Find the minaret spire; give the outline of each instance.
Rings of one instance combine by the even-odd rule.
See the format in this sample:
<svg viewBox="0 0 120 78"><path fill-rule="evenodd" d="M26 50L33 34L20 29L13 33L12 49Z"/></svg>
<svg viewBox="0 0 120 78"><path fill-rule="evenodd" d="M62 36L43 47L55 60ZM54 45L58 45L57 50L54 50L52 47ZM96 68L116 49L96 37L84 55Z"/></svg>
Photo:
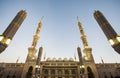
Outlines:
<svg viewBox="0 0 120 78"><path fill-rule="evenodd" d="M20 58L19 56L16 61L17 64Z"/></svg>
<svg viewBox="0 0 120 78"><path fill-rule="evenodd" d="M28 49L28 55L24 66L21 78L26 78L26 76L28 76L27 70L28 72L30 67L31 68L32 66L33 70L32 73L36 73L35 72L36 61L39 61L37 62L38 64L40 59L41 60L42 51L42 47L39 51L39 53L40 57L37 59L39 60L37 60L35 55L37 51L36 46L40 37L39 35L42 27L42 22L43 16L42 18L38 24L38 25L35 35L34 34L32 44Z"/></svg>
<svg viewBox="0 0 120 78"><path fill-rule="evenodd" d="M84 30L81 23L79 18L77 17L79 29L80 30L81 38L84 46L85 47L83 48L88 47L87 37L86 36L84 32Z"/></svg>
<svg viewBox="0 0 120 78"><path fill-rule="evenodd" d="M76 62L76 54L74 52L74 59Z"/></svg>
<svg viewBox="0 0 120 78"><path fill-rule="evenodd" d="M37 51L36 46L40 37L39 35L41 30L42 25L42 21L43 17L42 18L38 24L38 25L35 35L34 34L33 39L31 47L28 48L29 51L28 56L29 59L26 60L28 60L36 58L35 57L35 55Z"/></svg>
<svg viewBox="0 0 120 78"><path fill-rule="evenodd" d="M104 61L102 57L101 56L101 61L104 65Z"/></svg>
<svg viewBox="0 0 120 78"><path fill-rule="evenodd" d="M92 72L94 72L92 74L88 74L88 77L87 76L87 74L85 78L86 78L91 77L94 78L92 77L96 78L99 78L97 70L95 64L94 59L92 53L92 48L88 46L87 38L84 32L84 30L80 21L78 17L77 16L78 22L78 24L81 36L81 39L83 43L84 48L83 51L85 55L84 57L84 61L82 58L82 55L80 47L77 48L79 56L79 60L80 60L82 65L82 62L84 66L85 64L85 73L89 73L88 68L89 67L90 67Z"/></svg>
<svg viewBox="0 0 120 78"><path fill-rule="evenodd" d="M42 17L39 23L35 34L33 38L32 47L36 47L37 44L39 39L39 35L41 30L42 25L42 21L43 17Z"/></svg>
<svg viewBox="0 0 120 78"><path fill-rule="evenodd" d="M44 58L43 58L45 62L46 58L46 52L44 55Z"/></svg>

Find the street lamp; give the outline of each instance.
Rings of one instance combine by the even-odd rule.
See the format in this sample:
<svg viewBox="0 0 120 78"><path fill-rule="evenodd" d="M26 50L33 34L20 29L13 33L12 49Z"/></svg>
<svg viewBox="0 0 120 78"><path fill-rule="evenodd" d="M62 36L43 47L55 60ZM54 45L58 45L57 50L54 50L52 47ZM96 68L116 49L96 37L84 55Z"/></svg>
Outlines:
<svg viewBox="0 0 120 78"><path fill-rule="evenodd" d="M40 78L40 66L38 65L36 65L35 70L35 76L36 78Z"/></svg>
<svg viewBox="0 0 120 78"><path fill-rule="evenodd" d="M82 78L86 77L84 76L85 74L85 67L82 63L82 65L80 65L80 75L81 73L80 77Z"/></svg>
<svg viewBox="0 0 120 78"><path fill-rule="evenodd" d="M2 35L0 35L0 53L6 49L6 46L7 48L10 43L12 39L8 37L6 37Z"/></svg>

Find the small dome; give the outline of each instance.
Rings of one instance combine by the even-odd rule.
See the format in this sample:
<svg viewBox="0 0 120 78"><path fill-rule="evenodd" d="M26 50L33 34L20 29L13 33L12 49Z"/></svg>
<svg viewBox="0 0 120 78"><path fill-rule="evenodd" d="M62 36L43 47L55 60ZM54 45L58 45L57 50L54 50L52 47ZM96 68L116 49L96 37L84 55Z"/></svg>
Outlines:
<svg viewBox="0 0 120 78"><path fill-rule="evenodd" d="M64 61L68 61L68 59L66 58L64 58Z"/></svg>
<svg viewBox="0 0 120 78"><path fill-rule="evenodd" d="M69 58L69 61L74 61L73 58Z"/></svg>
<svg viewBox="0 0 120 78"><path fill-rule="evenodd" d="M58 61L62 61L62 58L58 58Z"/></svg>
<svg viewBox="0 0 120 78"><path fill-rule="evenodd" d="M54 61L56 61L56 58L51 59Z"/></svg>
<svg viewBox="0 0 120 78"><path fill-rule="evenodd" d="M51 58L47 58L47 61L51 61Z"/></svg>

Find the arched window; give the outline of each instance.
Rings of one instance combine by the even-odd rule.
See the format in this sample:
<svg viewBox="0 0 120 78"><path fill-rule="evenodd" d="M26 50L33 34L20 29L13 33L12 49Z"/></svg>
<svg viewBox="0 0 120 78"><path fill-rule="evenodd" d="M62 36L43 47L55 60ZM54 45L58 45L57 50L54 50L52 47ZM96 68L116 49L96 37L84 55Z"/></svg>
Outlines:
<svg viewBox="0 0 120 78"><path fill-rule="evenodd" d="M15 72L12 77L12 78L16 78L16 72Z"/></svg>
<svg viewBox="0 0 120 78"><path fill-rule="evenodd" d="M10 78L10 74L9 76L10 72L10 70L6 78Z"/></svg>
<svg viewBox="0 0 120 78"><path fill-rule="evenodd" d="M120 73L120 67L118 68L116 68L115 73L117 75L119 75Z"/></svg>
<svg viewBox="0 0 120 78"><path fill-rule="evenodd" d="M65 76L65 78L69 78L69 76Z"/></svg>
<svg viewBox="0 0 120 78"><path fill-rule="evenodd" d="M53 70L55 69L51 70L51 74L55 74L55 70Z"/></svg>
<svg viewBox="0 0 120 78"><path fill-rule="evenodd" d="M74 75L72 78L76 78Z"/></svg>
<svg viewBox="0 0 120 78"><path fill-rule="evenodd" d="M108 78L106 74L106 72L102 72L104 73L104 78Z"/></svg>
<svg viewBox="0 0 120 78"><path fill-rule="evenodd" d="M104 78L107 78L107 75L105 73Z"/></svg>
<svg viewBox="0 0 120 78"><path fill-rule="evenodd" d="M113 73L109 72L110 76L110 78L113 78L112 74Z"/></svg>
<svg viewBox="0 0 120 78"><path fill-rule="evenodd" d="M44 74L48 74L48 70L44 70Z"/></svg>
<svg viewBox="0 0 120 78"><path fill-rule="evenodd" d="M72 70L72 74L76 74L76 70Z"/></svg>
<svg viewBox="0 0 120 78"><path fill-rule="evenodd" d="M55 78L55 76L51 76L51 78Z"/></svg>
<svg viewBox="0 0 120 78"><path fill-rule="evenodd" d="M58 73L59 75L62 74L62 70L58 70Z"/></svg>
<svg viewBox="0 0 120 78"><path fill-rule="evenodd" d="M95 78L91 68L89 67L87 67L88 77L89 78Z"/></svg>
<svg viewBox="0 0 120 78"><path fill-rule="evenodd" d="M0 78L2 78L3 74L0 74Z"/></svg>
<svg viewBox="0 0 120 78"><path fill-rule="evenodd" d="M31 65L28 70L28 72L32 72L33 71L33 67Z"/></svg>
<svg viewBox="0 0 120 78"><path fill-rule="evenodd" d="M112 74L111 77L112 78L113 78Z"/></svg>
<svg viewBox="0 0 120 78"><path fill-rule="evenodd" d="M69 71L67 70L65 70L65 74L69 74Z"/></svg>
<svg viewBox="0 0 120 78"><path fill-rule="evenodd" d="M44 78L48 78L46 75Z"/></svg>
<svg viewBox="0 0 120 78"><path fill-rule="evenodd" d="M9 78L9 76L10 78L9 73L6 78Z"/></svg>
<svg viewBox="0 0 120 78"><path fill-rule="evenodd" d="M15 73L12 77L12 78L16 78Z"/></svg>
<svg viewBox="0 0 120 78"><path fill-rule="evenodd" d="M33 67L31 66L30 66L26 75L26 78L31 78L32 76Z"/></svg>

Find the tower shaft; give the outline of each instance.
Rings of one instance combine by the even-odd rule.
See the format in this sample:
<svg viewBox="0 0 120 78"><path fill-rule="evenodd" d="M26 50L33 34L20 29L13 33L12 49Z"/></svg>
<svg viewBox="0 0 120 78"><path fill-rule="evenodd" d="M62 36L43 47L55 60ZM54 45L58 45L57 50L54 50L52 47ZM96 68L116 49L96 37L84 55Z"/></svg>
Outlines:
<svg viewBox="0 0 120 78"><path fill-rule="evenodd" d="M82 41L85 49L85 47L88 47L88 44L87 39L85 34L81 23L79 19L78 20L78 24L81 36Z"/></svg>
<svg viewBox="0 0 120 78"><path fill-rule="evenodd" d="M37 44L40 36L39 35L41 30L42 24L42 22L40 21L37 28L36 32L33 38L32 46L30 47L36 47Z"/></svg>
<svg viewBox="0 0 120 78"><path fill-rule="evenodd" d="M36 46L40 37L39 35L41 30L42 24L42 22L40 21L37 28L35 35L34 34L33 39L31 47L28 48L29 53L28 54L28 59L25 60L28 60L36 58L35 57L35 55L37 51Z"/></svg>
<svg viewBox="0 0 120 78"><path fill-rule="evenodd" d="M36 64L37 65L39 65L41 60L43 49L44 48L40 47L39 50L37 59Z"/></svg>
<svg viewBox="0 0 120 78"><path fill-rule="evenodd" d="M108 39L115 38L116 38L117 34L110 24L104 16L100 11L95 11L94 16L94 17L98 23L101 28Z"/></svg>
<svg viewBox="0 0 120 78"><path fill-rule="evenodd" d="M12 21L3 33L4 36L9 38L13 38L13 37L20 26L26 17L27 13L23 10L19 11L21 12L18 12L14 19Z"/></svg>
<svg viewBox="0 0 120 78"><path fill-rule="evenodd" d="M16 33L20 26L24 20L26 18L27 14L24 10L20 10L22 11L18 12L14 19L12 21L3 33L4 34L0 35L0 53L6 49L7 46L8 48L8 46Z"/></svg>
<svg viewBox="0 0 120 78"><path fill-rule="evenodd" d="M120 54L120 37L115 31L107 20L104 16L100 11L95 11L94 13L94 17L102 30L107 38L111 45L114 49L114 50Z"/></svg>
<svg viewBox="0 0 120 78"><path fill-rule="evenodd" d="M80 63L82 66L83 62L81 50L80 46L79 48L78 46L77 50L79 58Z"/></svg>

